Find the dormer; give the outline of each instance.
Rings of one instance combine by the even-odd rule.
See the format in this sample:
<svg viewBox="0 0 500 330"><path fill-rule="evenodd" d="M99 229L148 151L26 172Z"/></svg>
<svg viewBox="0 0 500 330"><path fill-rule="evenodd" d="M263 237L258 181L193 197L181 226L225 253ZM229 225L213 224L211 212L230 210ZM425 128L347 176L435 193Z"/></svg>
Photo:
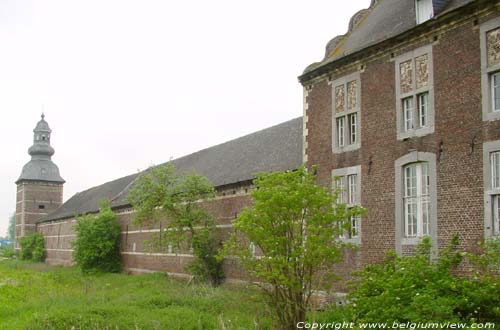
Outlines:
<svg viewBox="0 0 500 330"><path fill-rule="evenodd" d="M433 1L431 0L415 0L416 24L420 24L432 18L434 15Z"/></svg>

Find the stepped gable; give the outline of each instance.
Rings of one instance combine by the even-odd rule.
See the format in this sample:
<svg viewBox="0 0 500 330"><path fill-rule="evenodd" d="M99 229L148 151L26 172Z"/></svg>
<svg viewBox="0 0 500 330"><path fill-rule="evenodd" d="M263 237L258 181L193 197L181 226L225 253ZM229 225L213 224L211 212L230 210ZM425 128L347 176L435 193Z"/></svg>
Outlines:
<svg viewBox="0 0 500 330"><path fill-rule="evenodd" d="M269 172L296 169L302 164L302 116L272 127L208 148L171 161L179 172L188 172L194 170L200 174L206 176L216 187L250 180L254 178L257 172ZM78 193L73 196L54 212L43 218L38 222L43 222L72 217L78 214L97 212L99 201L104 199L111 200L111 207L120 207L129 205L126 200L127 193L138 176L138 172L103 184Z"/></svg>
<svg viewBox="0 0 500 330"><path fill-rule="evenodd" d="M303 74L306 74L325 65L368 47L396 36L413 28L417 25L416 23L415 0L372 0L370 7L357 12L350 20L348 30L346 34L337 36L327 43L324 60L311 64L304 70ZM433 0L434 12L434 18L465 5L475 0Z"/></svg>

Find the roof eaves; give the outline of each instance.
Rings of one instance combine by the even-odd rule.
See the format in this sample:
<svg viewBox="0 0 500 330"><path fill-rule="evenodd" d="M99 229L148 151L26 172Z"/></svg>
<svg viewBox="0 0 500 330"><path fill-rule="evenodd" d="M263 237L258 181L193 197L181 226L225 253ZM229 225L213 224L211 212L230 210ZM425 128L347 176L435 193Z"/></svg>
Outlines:
<svg viewBox="0 0 500 330"><path fill-rule="evenodd" d="M362 58L368 53L373 53L387 49L390 44L406 41L409 36L416 35L433 28L456 17L458 13L469 11L471 7L478 6L482 4L489 4L489 0L477 0L449 10L445 10L438 15L427 21L389 38L371 43L360 49L356 50L351 53L345 53L342 57L334 58L330 58L313 64L308 66L302 75L298 77L299 82L303 85L307 84L308 82L333 70L334 69L353 62Z"/></svg>

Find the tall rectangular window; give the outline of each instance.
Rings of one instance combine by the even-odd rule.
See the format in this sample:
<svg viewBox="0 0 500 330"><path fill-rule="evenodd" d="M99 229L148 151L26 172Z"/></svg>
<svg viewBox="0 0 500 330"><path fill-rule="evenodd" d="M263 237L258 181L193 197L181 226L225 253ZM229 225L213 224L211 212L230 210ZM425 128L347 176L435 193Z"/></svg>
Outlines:
<svg viewBox="0 0 500 330"><path fill-rule="evenodd" d="M413 128L413 98L411 97L403 99L403 103L404 123L404 127L406 131L412 130Z"/></svg>
<svg viewBox="0 0 500 330"><path fill-rule="evenodd" d="M480 25L480 38L481 60L481 75L482 103L482 115L484 121L495 120L500 119L500 17L497 17L485 22Z"/></svg>
<svg viewBox="0 0 500 330"><path fill-rule="evenodd" d="M333 152L337 153L351 150L359 148L360 144L360 115L360 87L359 72L336 80L332 83L333 107Z"/></svg>
<svg viewBox="0 0 500 330"><path fill-rule="evenodd" d="M345 144L345 127L344 123L345 117L339 117L341 118L337 118L336 123L337 121L337 143L339 147L343 147Z"/></svg>
<svg viewBox="0 0 500 330"><path fill-rule="evenodd" d="M428 165L425 161L420 163L415 163L405 166L404 171L404 206L405 236L407 237L420 237L429 234L430 230L429 225L429 172Z"/></svg>
<svg viewBox="0 0 500 330"><path fill-rule="evenodd" d="M492 107L492 111L500 111L500 72L496 72L492 74L491 75L491 83Z"/></svg>
<svg viewBox="0 0 500 330"><path fill-rule="evenodd" d="M492 208L492 232L495 236L500 234L500 214L499 210L500 206L500 151L490 152L490 168L491 184L491 188L492 194L490 195Z"/></svg>
<svg viewBox="0 0 500 330"><path fill-rule="evenodd" d="M360 181L360 175L361 166L356 166L354 167L344 168L333 170L332 172L334 188L337 193L337 203L345 203L348 209L361 204ZM340 233L339 237L343 239L355 240L359 240L360 230L360 216L352 217L346 219L346 223L339 223Z"/></svg>
<svg viewBox="0 0 500 330"><path fill-rule="evenodd" d="M427 117L428 97L428 92L424 93L422 93L417 95L418 106L418 110L419 122L420 127L426 127L427 125Z"/></svg>
<svg viewBox="0 0 500 330"><path fill-rule="evenodd" d="M420 24L432 18L433 16L433 7L432 0L416 0L416 20L417 24Z"/></svg>
<svg viewBox="0 0 500 330"><path fill-rule="evenodd" d="M426 46L400 56L396 60L396 81L397 139L403 139L415 136L422 136L434 132L433 90L432 51L431 46Z"/></svg>

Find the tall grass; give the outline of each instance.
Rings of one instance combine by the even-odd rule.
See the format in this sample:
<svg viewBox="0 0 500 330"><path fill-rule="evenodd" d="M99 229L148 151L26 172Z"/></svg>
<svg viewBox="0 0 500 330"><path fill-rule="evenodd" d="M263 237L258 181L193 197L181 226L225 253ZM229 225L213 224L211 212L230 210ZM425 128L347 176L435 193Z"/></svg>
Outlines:
<svg viewBox="0 0 500 330"><path fill-rule="evenodd" d="M75 268L52 267L42 263L29 263L13 260L0 260L0 329L53 330L103 330L196 329L223 329L227 330L242 329L271 329L271 323L264 304L260 301L257 292L249 288L224 286L215 289L205 285L191 284L159 274L132 276L121 274L84 275Z"/></svg>

